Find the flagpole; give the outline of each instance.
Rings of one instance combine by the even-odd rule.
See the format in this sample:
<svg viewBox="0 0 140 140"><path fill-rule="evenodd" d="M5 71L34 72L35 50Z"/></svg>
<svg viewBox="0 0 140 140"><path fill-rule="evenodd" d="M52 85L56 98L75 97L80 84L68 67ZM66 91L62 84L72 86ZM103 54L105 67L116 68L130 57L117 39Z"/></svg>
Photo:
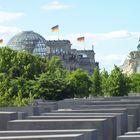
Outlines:
<svg viewBox="0 0 140 140"><path fill-rule="evenodd" d="M58 32L58 41L59 39L59 30Z"/></svg>
<svg viewBox="0 0 140 140"><path fill-rule="evenodd" d="M92 51L94 51L94 45L92 43Z"/></svg>
<svg viewBox="0 0 140 140"><path fill-rule="evenodd" d="M86 45L85 40L83 43L84 43L84 51L86 47Z"/></svg>
<svg viewBox="0 0 140 140"><path fill-rule="evenodd" d="M82 37L78 37L77 40L77 41L82 43L83 49L84 51L86 46L85 39L85 37L83 36Z"/></svg>
<svg viewBox="0 0 140 140"><path fill-rule="evenodd" d="M52 32L57 32L57 37L59 41L59 25L55 25L57 26L54 26L51 28Z"/></svg>

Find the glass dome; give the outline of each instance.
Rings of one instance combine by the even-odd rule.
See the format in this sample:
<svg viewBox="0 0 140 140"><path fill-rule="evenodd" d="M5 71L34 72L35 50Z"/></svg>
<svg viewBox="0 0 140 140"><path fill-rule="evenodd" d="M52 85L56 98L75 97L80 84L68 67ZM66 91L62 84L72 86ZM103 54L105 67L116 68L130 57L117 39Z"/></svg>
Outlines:
<svg viewBox="0 0 140 140"><path fill-rule="evenodd" d="M43 56L46 56L49 52L49 48L46 44L46 42L45 38L44 38L40 35L39 34L32 31L24 31L16 35L8 42L7 46L13 49L20 51L27 51L31 53L36 54Z"/></svg>

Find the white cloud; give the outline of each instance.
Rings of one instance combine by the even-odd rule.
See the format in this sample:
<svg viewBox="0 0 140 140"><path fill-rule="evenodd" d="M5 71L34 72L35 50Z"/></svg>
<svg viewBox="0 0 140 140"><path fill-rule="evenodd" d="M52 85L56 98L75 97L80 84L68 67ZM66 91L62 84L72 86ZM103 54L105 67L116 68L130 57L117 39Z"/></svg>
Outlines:
<svg viewBox="0 0 140 140"><path fill-rule="evenodd" d="M63 36L60 36L60 39L68 39L72 41L73 42L77 42L77 38L83 36L84 36L86 41L90 40L94 40L95 42L100 41L108 40L117 39L121 39L134 38L139 39L140 35L140 32L130 32L126 30L117 30L119 31L115 31L103 33L79 33L71 34L67 34ZM50 40L48 39L53 40L58 39L58 36L54 35L56 36L46 36L46 39Z"/></svg>
<svg viewBox="0 0 140 140"><path fill-rule="evenodd" d="M60 36L58 37L58 35L54 35L54 36L44 36L46 40L58 40L59 37L60 40L63 40L64 39L64 36ZM67 38L67 39L69 39ZM66 39L66 38L65 39Z"/></svg>
<svg viewBox="0 0 140 140"><path fill-rule="evenodd" d="M96 57L96 61L98 61L101 69L103 68L107 68L108 71L112 70L114 66L115 65L119 66L122 65L122 64L124 61L127 55L125 54L108 54L104 55L102 54L98 55L97 53ZM109 66L111 67L108 67Z"/></svg>
<svg viewBox="0 0 140 140"><path fill-rule="evenodd" d="M130 32L126 30L117 30L119 31L115 31L104 33L84 33L70 34L66 36L72 39L72 40L75 39L80 36L86 36L84 37L88 40L89 39L93 39L94 41L97 40L95 41L107 40L118 39L133 38L139 38L140 36L140 32Z"/></svg>
<svg viewBox="0 0 140 140"><path fill-rule="evenodd" d="M52 2L47 4L42 7L43 10L60 10L67 9L71 6L64 4L58 2L58 1L54 1Z"/></svg>
<svg viewBox="0 0 140 140"><path fill-rule="evenodd" d="M2 26L0 26L0 34L3 35L12 35L16 33L21 31L22 30L16 27Z"/></svg>
<svg viewBox="0 0 140 140"><path fill-rule="evenodd" d="M3 39L3 44L1 45L6 45L9 39L14 35L22 31L21 30L21 29L16 27L4 26L0 26L0 38Z"/></svg>
<svg viewBox="0 0 140 140"><path fill-rule="evenodd" d="M24 13L20 12L8 12L0 11L0 20L1 24L3 22L14 20L19 18L25 15Z"/></svg>
<svg viewBox="0 0 140 140"><path fill-rule="evenodd" d="M94 44L96 46L98 45L99 47L99 43L103 41L117 40L121 39L125 40L126 39L136 39L138 40L140 36L140 32L132 32L125 30L117 30L119 31L115 31L103 33L83 33L67 34L59 37L59 39L66 39L70 40L73 45L72 47L74 48L81 49L81 45L82 44L77 42L77 38L83 36L85 37L85 42L87 47L91 49L91 46L87 46L87 44ZM49 40L53 40L58 39L58 36L56 35L54 36L46 36L46 39ZM84 47L82 48L83 50L84 48Z"/></svg>

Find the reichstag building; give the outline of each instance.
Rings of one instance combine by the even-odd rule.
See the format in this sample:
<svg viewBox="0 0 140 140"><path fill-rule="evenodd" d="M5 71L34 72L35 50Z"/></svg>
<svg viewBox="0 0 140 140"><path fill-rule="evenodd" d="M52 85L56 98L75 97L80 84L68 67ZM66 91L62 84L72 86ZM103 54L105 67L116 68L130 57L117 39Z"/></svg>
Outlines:
<svg viewBox="0 0 140 140"><path fill-rule="evenodd" d="M69 70L74 70L78 68L80 68L89 72L90 73L92 73L95 67L98 67L98 62L95 61L95 53L93 49L91 50L81 50L71 49L71 42L68 40L47 40L39 34L32 31L24 31L20 33L19 33L12 37L10 41L8 42L7 46L11 48L12 49L20 51L27 51L31 53L39 55L43 57L49 57L49 58L53 56L59 56L61 60L64 67Z"/></svg>

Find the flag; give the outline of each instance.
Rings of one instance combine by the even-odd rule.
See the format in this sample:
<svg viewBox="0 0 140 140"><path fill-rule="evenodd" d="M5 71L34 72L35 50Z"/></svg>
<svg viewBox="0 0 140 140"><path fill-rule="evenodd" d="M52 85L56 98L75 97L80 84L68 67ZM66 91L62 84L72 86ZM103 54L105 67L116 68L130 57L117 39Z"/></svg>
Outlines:
<svg viewBox="0 0 140 140"><path fill-rule="evenodd" d="M4 43L3 42L3 39L0 39L0 44Z"/></svg>
<svg viewBox="0 0 140 140"><path fill-rule="evenodd" d="M57 25L51 28L52 32L59 32L59 25Z"/></svg>
<svg viewBox="0 0 140 140"><path fill-rule="evenodd" d="M76 39L78 40L76 41L80 42L84 42L85 41L85 37L80 37Z"/></svg>

